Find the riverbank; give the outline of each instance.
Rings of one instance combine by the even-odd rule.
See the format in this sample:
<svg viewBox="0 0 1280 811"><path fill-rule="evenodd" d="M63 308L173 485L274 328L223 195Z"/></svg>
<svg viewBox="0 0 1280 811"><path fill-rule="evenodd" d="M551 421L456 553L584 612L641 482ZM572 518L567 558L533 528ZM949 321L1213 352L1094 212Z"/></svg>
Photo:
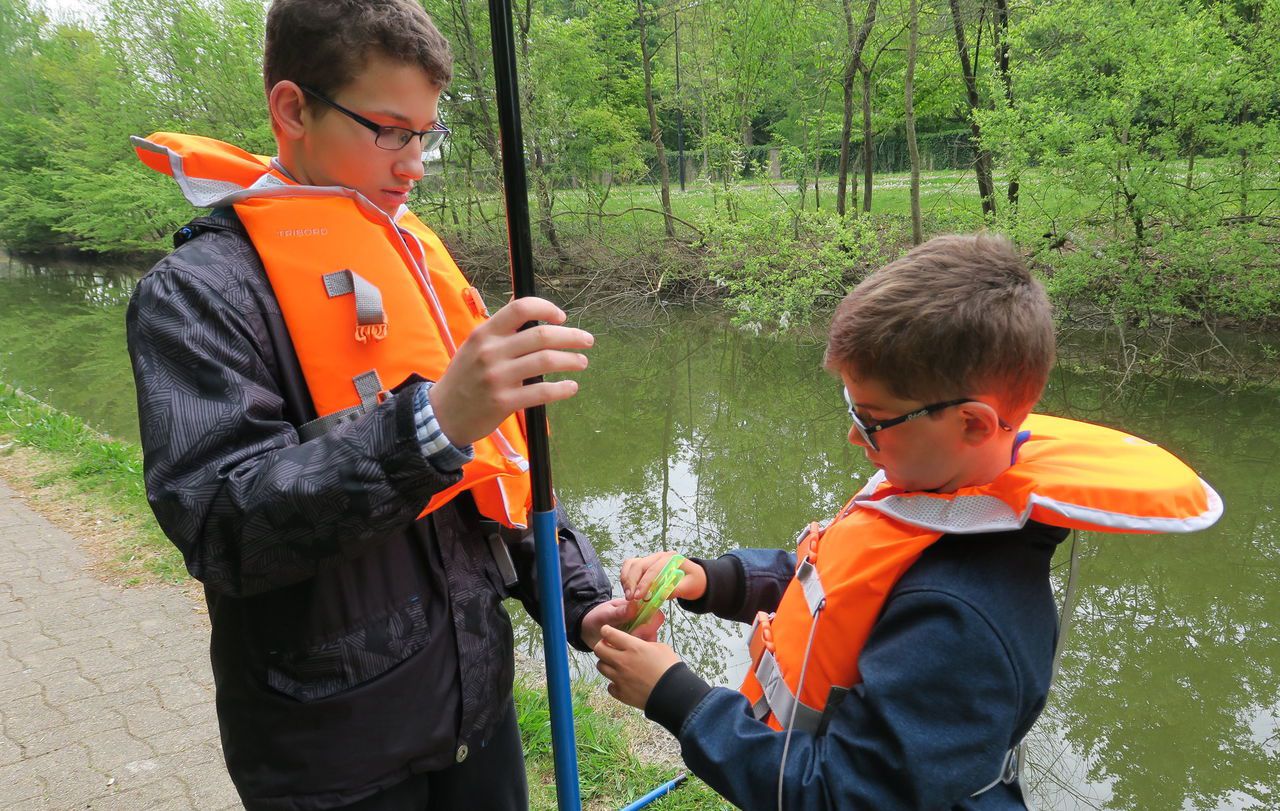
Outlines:
<svg viewBox="0 0 1280 811"><path fill-rule="evenodd" d="M24 504L76 539L88 558L91 575L113 589L151 588L167 594L181 593L193 612L204 615L203 599L198 584L187 576L180 555L154 525L141 483L141 448L103 436L75 418L52 409L0 383L0 480L19 493ZM636 713L609 698L597 685L575 685L575 712L584 808L609 809L621 807L683 771L672 739ZM554 776L546 699L538 662L524 660L518 663L516 698L528 769L532 809L555 807ZM695 780L652 807L669 811L728 808L706 786ZM128 681L128 673L115 677L122 684ZM203 661L204 649L191 651ZM205 768L221 768L220 760Z"/></svg>

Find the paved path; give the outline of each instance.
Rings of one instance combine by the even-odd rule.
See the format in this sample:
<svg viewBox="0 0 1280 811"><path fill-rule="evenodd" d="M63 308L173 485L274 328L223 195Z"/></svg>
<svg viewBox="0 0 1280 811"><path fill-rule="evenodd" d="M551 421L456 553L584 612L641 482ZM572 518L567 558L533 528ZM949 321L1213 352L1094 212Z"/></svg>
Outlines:
<svg viewBox="0 0 1280 811"><path fill-rule="evenodd" d="M223 765L214 712L207 619L183 592L169 587L123 589L102 583L88 570L89 560L75 539L29 509L13 490L0 483L0 809L74 809L158 811L165 809L215 810L241 807Z"/></svg>

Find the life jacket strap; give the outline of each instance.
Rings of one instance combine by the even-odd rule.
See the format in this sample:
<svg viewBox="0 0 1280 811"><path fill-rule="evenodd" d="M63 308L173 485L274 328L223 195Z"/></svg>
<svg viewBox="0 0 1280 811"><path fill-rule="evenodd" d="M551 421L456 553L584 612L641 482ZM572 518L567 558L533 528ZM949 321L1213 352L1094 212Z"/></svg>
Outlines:
<svg viewBox="0 0 1280 811"><path fill-rule="evenodd" d="M348 423L352 423L375 407L390 394L383 390L381 382L376 370L371 370L355 377L352 381L361 399L360 404L323 416L299 426L297 430L301 441L305 442L320 436Z"/></svg>
<svg viewBox="0 0 1280 811"><path fill-rule="evenodd" d="M812 616L816 616L819 611L825 604L825 590L818 574L817 568L809 556L803 560L797 570L796 579L802 587L802 591Z"/></svg>
<svg viewBox="0 0 1280 811"><path fill-rule="evenodd" d="M370 336L379 341L386 337L388 328L387 319L383 308L381 291L376 287L349 268L326 274L322 277L328 298L333 298L348 295L354 295L357 319L355 338L358 342L365 343Z"/></svg>
<svg viewBox="0 0 1280 811"><path fill-rule="evenodd" d="M773 652L765 649L755 670L755 674L762 687L762 701L767 704L767 708L784 728L787 728L787 722L794 717L794 724L791 729L814 733L820 728L823 718L823 712L805 704L794 695L779 668Z"/></svg>

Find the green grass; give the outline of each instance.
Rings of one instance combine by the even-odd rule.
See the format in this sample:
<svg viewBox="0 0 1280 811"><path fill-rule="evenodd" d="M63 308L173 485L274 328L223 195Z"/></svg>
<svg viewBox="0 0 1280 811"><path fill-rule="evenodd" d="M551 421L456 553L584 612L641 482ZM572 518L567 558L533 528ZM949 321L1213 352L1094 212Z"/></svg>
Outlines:
<svg viewBox="0 0 1280 811"><path fill-rule="evenodd" d="M1025 221L1044 224L1044 230L1077 228L1083 223L1111 226L1119 212L1105 195L1080 195L1047 170L1031 169L1021 175L1019 215ZM623 252L628 242L644 243L661 236L663 230L659 186L655 183L615 185L603 206L603 235ZM984 225L974 172L961 170L921 171L921 205L924 216L945 230L975 229ZM800 203L794 180L757 177L738 180L729 185L727 192L739 217L764 216L790 208L798 211ZM468 229L463 209L441 211L438 205L424 201L414 206L434 228L465 239L468 232L490 230L505 241L504 204L499 194L482 195L480 209L472 216L490 220L486 229L476 218ZM673 178L671 196L673 215L695 225L709 218L728 216L724 184L700 178L688 181L682 193ZM601 225L584 189L556 189L553 216L557 226L573 236ZM872 214L910 217L909 173L876 173L873 179ZM1261 181L1251 195L1252 205L1280 212L1280 191ZM821 209L835 211L836 177L819 177ZM1197 161L1197 179L1206 185L1214 175L1213 169L1225 159L1210 158ZM994 177L998 211L1005 213L1008 175L998 170ZM861 211L861 174L851 177L849 208ZM1230 195L1220 195L1221 215L1231 215L1236 204ZM814 210L813 178L808 178L805 210ZM677 234L687 238L697 235L678 223ZM538 217L537 201L530 197L531 215ZM1171 177L1180 177L1176 161ZM535 240L542 236L535 227ZM451 222L456 214L461 224Z"/></svg>
<svg viewBox="0 0 1280 811"><path fill-rule="evenodd" d="M629 742L634 729L644 721L623 705L611 703L603 711L593 706L591 692L600 688L580 682L573 686L579 775L584 809L616 809L636 800L660 785L674 778L686 769L643 762L633 752ZM516 683L515 698L530 783L530 808L549 809L556 807L554 771L547 696L541 686ZM686 811L733 808L699 780L691 778L682 787L648 806L656 811Z"/></svg>
<svg viewBox="0 0 1280 811"><path fill-rule="evenodd" d="M170 583L181 583L187 576L181 555L157 527L146 499L142 478L142 455L139 446L105 437L87 426L83 421L48 407L6 385L0 385L0 438L38 452L41 471L34 476L32 484L59 499L70 497L85 511L106 516L116 531L107 535L119 539L107 552L114 573L130 584L154 580Z"/></svg>
<svg viewBox="0 0 1280 811"><path fill-rule="evenodd" d="M103 437L78 419L44 405L9 386L0 383L0 459L19 446L30 451L21 467L30 471L30 485L61 507L70 499L84 519L125 531L112 533L116 547L109 552L115 572L127 585L143 582L183 583L188 579L180 554L158 529L146 500L142 477L142 456L140 446ZM582 794L588 808L620 808L677 775L673 767L643 762L632 750L629 730L644 722L625 706L606 699L599 710L591 700L596 686L581 684L574 686L576 727ZM527 760L532 809L550 809L556 807L547 696L533 677L518 678L514 694ZM703 784L693 779L676 792L650 806L658 811L730 808ZM92 537L96 529L85 525L78 534Z"/></svg>

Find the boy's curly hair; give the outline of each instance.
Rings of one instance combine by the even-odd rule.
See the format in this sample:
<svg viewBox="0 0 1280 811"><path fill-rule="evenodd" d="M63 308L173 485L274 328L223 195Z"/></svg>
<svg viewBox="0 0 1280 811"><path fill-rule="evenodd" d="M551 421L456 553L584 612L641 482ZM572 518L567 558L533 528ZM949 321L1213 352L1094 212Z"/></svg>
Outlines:
<svg viewBox="0 0 1280 811"><path fill-rule="evenodd" d="M1011 242L1001 235L979 234L935 237L870 275L843 299L832 319L824 363L830 369L877 380L899 398L928 402L987 394L996 398L1002 417L1016 425L1039 400L1054 361L1055 339L1051 307L1041 283L1033 277Z"/></svg>
<svg viewBox="0 0 1280 811"><path fill-rule="evenodd" d="M331 95L353 80L375 54L397 61L420 66L435 83L442 87L452 79L452 53L448 44L417 0L275 0L267 14L263 70L267 93L280 81L291 80Z"/></svg>

